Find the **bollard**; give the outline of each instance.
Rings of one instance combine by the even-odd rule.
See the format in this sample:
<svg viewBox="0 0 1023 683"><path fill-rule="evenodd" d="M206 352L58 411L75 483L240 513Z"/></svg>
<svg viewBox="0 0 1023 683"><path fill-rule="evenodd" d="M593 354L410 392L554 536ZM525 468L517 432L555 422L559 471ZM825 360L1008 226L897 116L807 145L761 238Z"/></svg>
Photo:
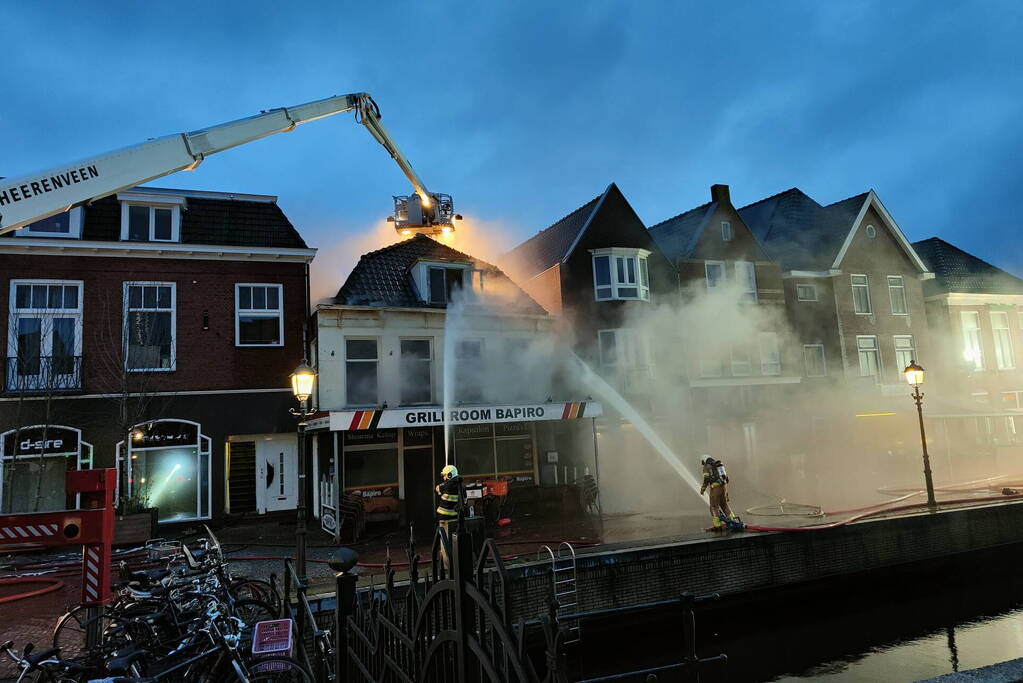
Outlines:
<svg viewBox="0 0 1023 683"><path fill-rule="evenodd" d="M338 683L348 680L348 642L347 619L354 612L357 576L350 571L357 565L359 556L355 551L347 548L340 548L331 554L328 564L335 571L336 593L335 598L334 661L334 681Z"/></svg>

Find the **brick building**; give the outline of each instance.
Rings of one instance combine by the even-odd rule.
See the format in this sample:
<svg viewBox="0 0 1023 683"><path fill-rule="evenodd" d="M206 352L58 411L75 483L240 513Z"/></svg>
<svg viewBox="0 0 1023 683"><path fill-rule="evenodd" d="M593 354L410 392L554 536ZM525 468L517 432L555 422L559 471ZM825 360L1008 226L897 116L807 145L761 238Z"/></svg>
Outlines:
<svg viewBox="0 0 1023 683"><path fill-rule="evenodd" d="M158 508L161 523L216 518L226 513L264 512L295 506L295 444L288 376L304 355L302 333L308 305L308 266L314 255L277 205L274 197L138 187L49 218L0 239L0 299L8 306L0 330L7 340L0 414L3 510L26 510L63 507L63 471L68 467L121 467L120 495L147 499Z"/></svg>

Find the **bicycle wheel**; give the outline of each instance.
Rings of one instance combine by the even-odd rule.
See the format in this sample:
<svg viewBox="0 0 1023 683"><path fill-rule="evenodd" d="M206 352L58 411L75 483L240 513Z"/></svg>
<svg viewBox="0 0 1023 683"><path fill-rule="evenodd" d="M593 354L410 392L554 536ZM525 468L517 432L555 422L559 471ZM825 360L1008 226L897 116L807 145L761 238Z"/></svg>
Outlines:
<svg viewBox="0 0 1023 683"><path fill-rule="evenodd" d="M246 626L253 627L257 622L277 619L277 613L272 606L265 602L260 600L250 599L236 601L233 606L234 615L243 621Z"/></svg>
<svg viewBox="0 0 1023 683"><path fill-rule="evenodd" d="M258 660L254 660L248 663L249 679L252 683L313 683L313 677L300 662L290 657L278 656L268 656Z"/></svg>
<svg viewBox="0 0 1023 683"><path fill-rule="evenodd" d="M274 609L275 613L279 614L281 605L281 598L279 594L269 582L256 579L243 579L234 580L229 589L231 595L238 600L250 599L263 601L270 605Z"/></svg>

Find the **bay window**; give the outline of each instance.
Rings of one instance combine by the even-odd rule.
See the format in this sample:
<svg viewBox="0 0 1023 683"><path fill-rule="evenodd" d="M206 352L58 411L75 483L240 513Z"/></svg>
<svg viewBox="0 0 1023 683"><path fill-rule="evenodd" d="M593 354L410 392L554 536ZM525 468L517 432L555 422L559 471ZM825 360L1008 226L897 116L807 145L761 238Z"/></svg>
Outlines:
<svg viewBox="0 0 1023 683"><path fill-rule="evenodd" d="M616 248L592 250L595 297L597 301L612 300L641 300L648 301L650 297L649 275L647 258L651 252L643 249Z"/></svg>

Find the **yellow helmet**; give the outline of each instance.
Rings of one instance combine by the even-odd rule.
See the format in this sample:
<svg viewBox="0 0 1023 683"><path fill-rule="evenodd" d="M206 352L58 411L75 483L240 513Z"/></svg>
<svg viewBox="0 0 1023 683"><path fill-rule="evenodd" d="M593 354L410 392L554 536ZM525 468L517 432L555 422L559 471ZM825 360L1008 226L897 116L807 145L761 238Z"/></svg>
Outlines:
<svg viewBox="0 0 1023 683"><path fill-rule="evenodd" d="M441 471L442 478L443 476L458 477L458 471L456 467L452 465L446 465Z"/></svg>

